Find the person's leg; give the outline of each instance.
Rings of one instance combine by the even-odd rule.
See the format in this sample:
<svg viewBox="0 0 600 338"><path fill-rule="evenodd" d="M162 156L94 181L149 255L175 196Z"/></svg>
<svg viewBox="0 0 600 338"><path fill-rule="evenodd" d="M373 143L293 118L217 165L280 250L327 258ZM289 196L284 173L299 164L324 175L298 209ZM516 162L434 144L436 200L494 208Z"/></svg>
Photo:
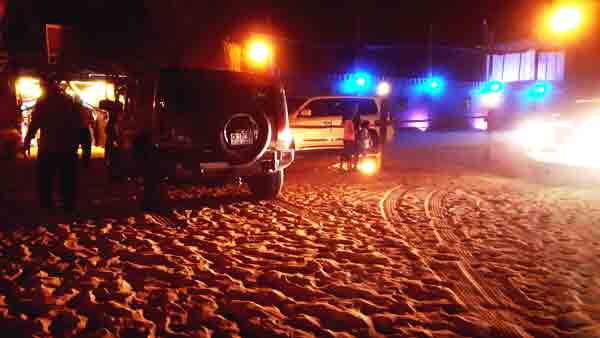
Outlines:
<svg viewBox="0 0 600 338"><path fill-rule="evenodd" d="M353 141L351 141L345 140L344 143L343 158L343 162L348 163L350 163L352 158L353 152Z"/></svg>
<svg viewBox="0 0 600 338"><path fill-rule="evenodd" d="M92 143L93 141L91 132L89 128L82 128L81 131L81 139L82 151L82 155L84 166L88 167L90 163L91 159L92 149Z"/></svg>
<svg viewBox="0 0 600 338"><path fill-rule="evenodd" d="M73 153L66 153L61 156L62 158L60 171L61 187L61 197L63 202L63 206L65 210L70 211L74 210L75 206L76 198L76 193L77 175L76 164L77 155Z"/></svg>
<svg viewBox="0 0 600 338"><path fill-rule="evenodd" d="M38 153L37 166L37 175L38 195L41 208L52 208L53 182L53 178L55 173L56 167L56 162L54 158L54 154L45 153L45 152Z"/></svg>

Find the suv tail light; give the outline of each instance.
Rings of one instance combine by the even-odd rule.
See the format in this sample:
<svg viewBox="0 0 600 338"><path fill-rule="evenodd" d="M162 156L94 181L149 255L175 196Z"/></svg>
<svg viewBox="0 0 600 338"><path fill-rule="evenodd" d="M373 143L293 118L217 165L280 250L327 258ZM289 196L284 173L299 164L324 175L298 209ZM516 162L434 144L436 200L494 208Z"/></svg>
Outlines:
<svg viewBox="0 0 600 338"><path fill-rule="evenodd" d="M285 127L284 129L279 131L277 135L277 144L284 147L285 148L289 148L293 140L293 135L291 130L289 127Z"/></svg>
<svg viewBox="0 0 600 338"><path fill-rule="evenodd" d="M293 141L293 137L291 129L289 127L287 104L285 94L285 90L281 87L279 97L280 101L279 105L280 111L275 120L276 126L276 130L273 134L273 142L277 148L283 148L288 149Z"/></svg>

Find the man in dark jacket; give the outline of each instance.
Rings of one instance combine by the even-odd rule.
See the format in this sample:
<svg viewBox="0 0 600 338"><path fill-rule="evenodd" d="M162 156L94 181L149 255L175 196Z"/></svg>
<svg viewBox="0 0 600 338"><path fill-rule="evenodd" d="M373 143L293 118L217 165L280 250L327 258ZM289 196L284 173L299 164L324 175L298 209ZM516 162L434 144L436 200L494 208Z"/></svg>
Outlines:
<svg viewBox="0 0 600 338"><path fill-rule="evenodd" d="M40 129L41 135L38 150L38 165L37 180L40 203L43 208L52 208L53 182L54 175L58 172L60 177L61 187L60 191L64 209L70 211L74 210L76 197L76 171L77 149L80 143L80 132L83 127L81 108L69 97L64 94L55 79L46 79L41 83L45 95L39 99L32 114L31 123L24 141L25 151L29 153L30 143Z"/></svg>

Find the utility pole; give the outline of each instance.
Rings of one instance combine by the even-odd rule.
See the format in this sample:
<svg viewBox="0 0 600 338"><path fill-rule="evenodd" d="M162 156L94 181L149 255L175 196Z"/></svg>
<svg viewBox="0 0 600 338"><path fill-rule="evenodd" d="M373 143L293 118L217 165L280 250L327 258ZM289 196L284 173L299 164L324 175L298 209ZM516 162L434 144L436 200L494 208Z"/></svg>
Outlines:
<svg viewBox="0 0 600 338"><path fill-rule="evenodd" d="M491 61L490 52L490 33L489 26L487 20L488 19L484 19L482 25L483 44L483 48L485 55L485 61L483 65L483 74L482 79L486 80L487 82L489 79L489 65Z"/></svg>
<svg viewBox="0 0 600 338"><path fill-rule="evenodd" d="M428 82L432 80L433 76L433 25L431 22L428 26L427 49L427 55L428 63L427 67L428 75ZM427 111L427 120L431 121L433 117L433 103L432 94L426 96L426 100L428 108Z"/></svg>
<svg viewBox="0 0 600 338"><path fill-rule="evenodd" d="M433 24L430 23L428 27L428 67L429 77L430 79L433 75Z"/></svg>
<svg viewBox="0 0 600 338"><path fill-rule="evenodd" d="M486 61L484 66L485 68L485 77L484 77L486 81L490 80L490 66L493 66L493 59L492 55L493 51L493 35L490 31L487 19L483 19L483 33L484 45L485 57ZM495 118L494 111L490 108L486 113L486 122L487 126L486 130L487 138L487 146L485 150L484 157L485 160L490 161L492 160L493 140L492 128L494 127L494 121L491 121Z"/></svg>
<svg viewBox="0 0 600 338"><path fill-rule="evenodd" d="M360 11L360 8L357 7L357 13L355 19L355 27L354 48L354 59L353 61L354 65L354 69L358 69L358 61L360 53L361 48L362 38L361 34L362 26Z"/></svg>

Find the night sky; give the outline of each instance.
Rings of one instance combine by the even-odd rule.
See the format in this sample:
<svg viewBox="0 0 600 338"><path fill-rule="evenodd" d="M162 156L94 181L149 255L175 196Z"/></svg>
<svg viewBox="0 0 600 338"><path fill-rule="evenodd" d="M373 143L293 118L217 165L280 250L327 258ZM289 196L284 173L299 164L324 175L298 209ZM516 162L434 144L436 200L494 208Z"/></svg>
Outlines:
<svg viewBox="0 0 600 338"><path fill-rule="evenodd" d="M431 25L433 44L446 46L473 47L484 43L482 23L486 18L498 42L519 40L533 37L538 17L544 5L553 3L547 0L482 0L478 1L456 0L449 1L431 0L407 1L283 1L269 0L247 1L225 0L219 1L177 0L146 1L138 0L103 0L73 1L19 0L10 3L9 40L13 45L22 46L28 43L22 32L31 18L38 21L70 24L81 32L83 42L95 48L96 55L130 60L154 60L159 63L165 61L211 59L222 58L221 41L226 35L240 40L247 32L268 32L297 46L352 45L356 36L357 16L360 16L360 34L362 42L368 44L427 44L429 25ZM594 34L585 34L578 45L578 58L595 60L597 40Z"/></svg>
<svg viewBox="0 0 600 338"><path fill-rule="evenodd" d="M239 29L244 26L263 25L270 20L278 33L288 38L317 43L330 43L351 42L354 37L355 19L357 14L361 15L362 36L367 43L379 43L423 42L427 37L428 25L433 24L435 42L444 44L470 46L481 42L481 22L486 18L501 40L519 39L532 33L532 21L541 6L549 1L535 0L490 0L473 1L462 0L444 1L436 0L402 1L278 1L272 0L240 1L156 0L152 1L132 0L123 1L107 0L82 1L60 0L51 1L37 0L12 1L11 6L31 11L32 15L52 21L68 23L101 31L136 29L138 25L146 26L149 21L154 20L155 10L160 8L161 19L166 23L173 14L178 14L178 20L193 19L200 29L221 30L224 26L235 24L231 29ZM106 24L98 27L104 17Z"/></svg>

